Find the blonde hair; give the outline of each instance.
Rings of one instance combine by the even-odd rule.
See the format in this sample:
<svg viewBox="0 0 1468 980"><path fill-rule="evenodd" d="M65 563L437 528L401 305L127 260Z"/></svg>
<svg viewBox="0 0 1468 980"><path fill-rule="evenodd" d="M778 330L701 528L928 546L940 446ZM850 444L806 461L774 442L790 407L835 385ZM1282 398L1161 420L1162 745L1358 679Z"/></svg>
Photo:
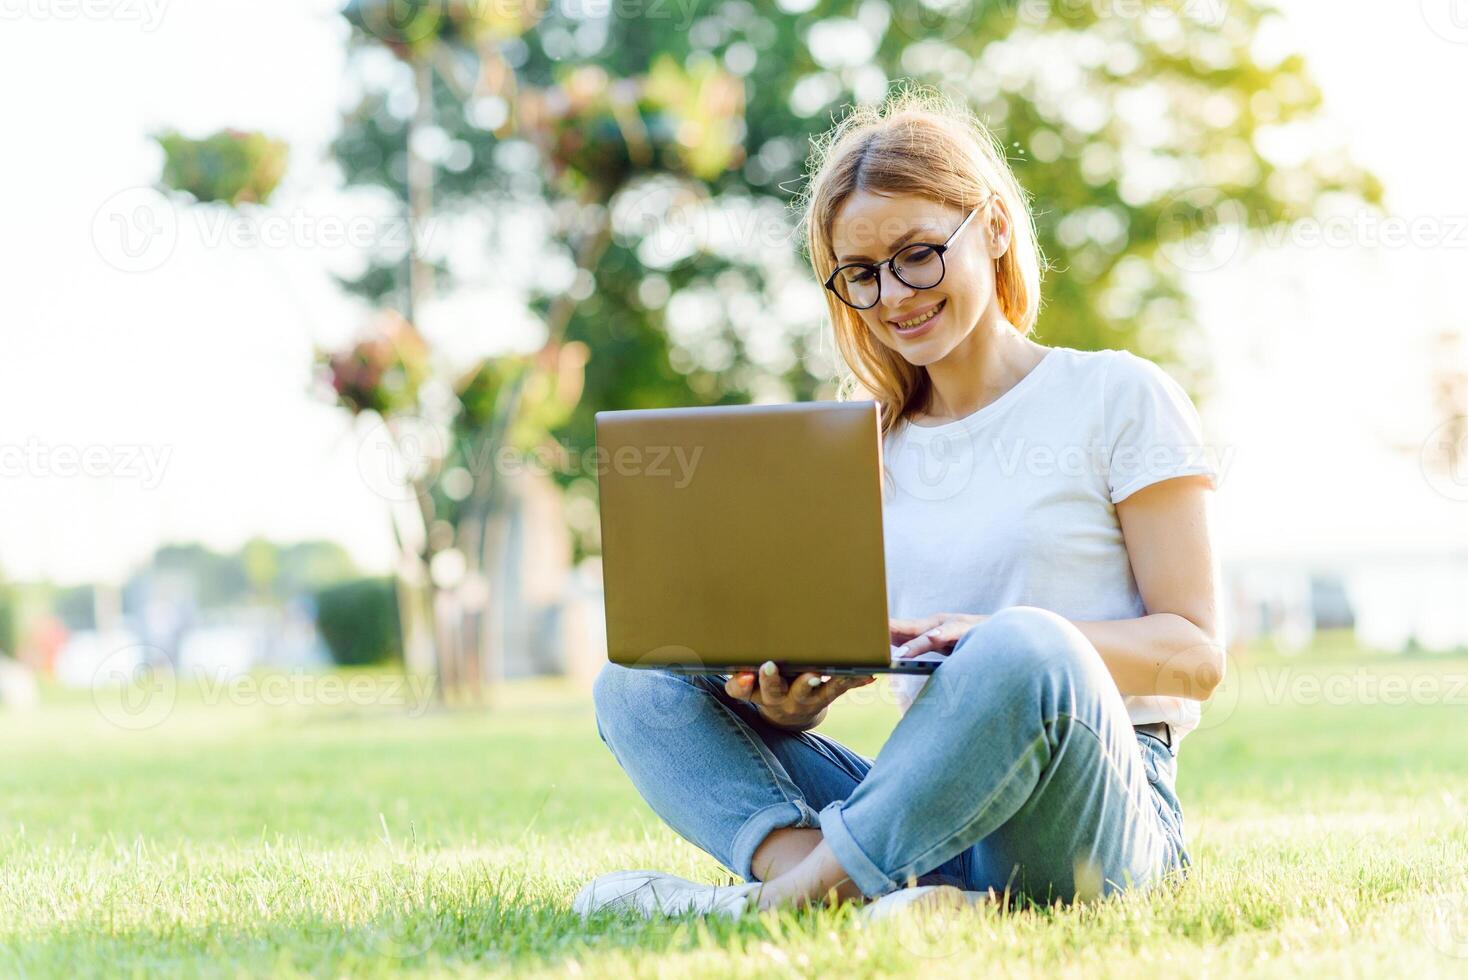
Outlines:
<svg viewBox="0 0 1468 980"><path fill-rule="evenodd" d="M796 204L810 261L818 281L824 283L837 266L831 232L835 216L857 190L917 195L966 212L998 197L1010 215L1011 235L1007 251L994 264L997 298L1003 315L1024 335L1036 323L1040 302L1040 279L1044 265L1027 200L993 135L966 106L925 87L907 86L890 95L881 105L854 106L829 132L813 141L806 189ZM884 436L901 420L927 407L931 392L927 369L912 365L873 336L858 313L825 290L837 346L850 374L841 385L845 395L858 388L879 403Z"/></svg>

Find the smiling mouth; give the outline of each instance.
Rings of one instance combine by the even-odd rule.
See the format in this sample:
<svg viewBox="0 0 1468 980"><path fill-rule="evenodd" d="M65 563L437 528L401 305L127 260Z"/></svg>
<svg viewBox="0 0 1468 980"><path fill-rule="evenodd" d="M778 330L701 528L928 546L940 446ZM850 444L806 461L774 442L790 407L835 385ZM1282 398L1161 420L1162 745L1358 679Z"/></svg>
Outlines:
<svg viewBox="0 0 1468 980"><path fill-rule="evenodd" d="M946 298L919 315L902 320L888 320L889 324L899 333L913 331L923 326L940 313L946 307Z"/></svg>

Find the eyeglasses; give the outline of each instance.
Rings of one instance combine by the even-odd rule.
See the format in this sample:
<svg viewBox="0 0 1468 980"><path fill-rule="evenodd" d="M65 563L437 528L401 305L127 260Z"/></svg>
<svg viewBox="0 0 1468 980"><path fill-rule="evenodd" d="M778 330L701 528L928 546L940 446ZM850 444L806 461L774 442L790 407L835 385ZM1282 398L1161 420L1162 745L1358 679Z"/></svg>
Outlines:
<svg viewBox="0 0 1468 980"><path fill-rule="evenodd" d="M944 256L981 208L982 203L971 210L956 230L941 244L917 242L906 245L883 263L849 263L838 267L825 282L825 287L830 290L844 303L853 309L864 310L875 306L880 299L881 287L880 269L886 265L898 280L914 289L928 289L940 284L946 272Z"/></svg>

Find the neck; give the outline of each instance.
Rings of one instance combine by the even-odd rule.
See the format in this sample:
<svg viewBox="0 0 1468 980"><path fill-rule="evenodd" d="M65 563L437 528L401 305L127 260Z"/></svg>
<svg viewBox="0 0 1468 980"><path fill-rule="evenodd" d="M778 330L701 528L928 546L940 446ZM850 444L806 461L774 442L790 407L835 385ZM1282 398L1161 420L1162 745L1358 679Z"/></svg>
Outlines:
<svg viewBox="0 0 1468 980"><path fill-rule="evenodd" d="M995 308L991 308L963 341L942 359L926 366L934 392L926 416L938 421L949 421L972 414L1000 397L1033 369L1044 356L1047 349L1023 335Z"/></svg>

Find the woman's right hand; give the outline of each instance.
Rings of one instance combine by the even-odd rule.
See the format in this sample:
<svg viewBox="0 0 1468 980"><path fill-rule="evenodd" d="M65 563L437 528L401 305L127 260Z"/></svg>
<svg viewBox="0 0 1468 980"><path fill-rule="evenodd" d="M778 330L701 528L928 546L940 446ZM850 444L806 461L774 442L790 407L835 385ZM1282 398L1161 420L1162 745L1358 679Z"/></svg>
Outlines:
<svg viewBox="0 0 1468 980"><path fill-rule="evenodd" d="M813 728L822 720L828 706L845 691L872 683L875 676L823 675L815 672L805 673L788 682L779 673L774 662L765 662L758 671L742 671L731 674L726 682L726 692L733 698L749 701L757 706L762 717L776 727L797 731Z"/></svg>

